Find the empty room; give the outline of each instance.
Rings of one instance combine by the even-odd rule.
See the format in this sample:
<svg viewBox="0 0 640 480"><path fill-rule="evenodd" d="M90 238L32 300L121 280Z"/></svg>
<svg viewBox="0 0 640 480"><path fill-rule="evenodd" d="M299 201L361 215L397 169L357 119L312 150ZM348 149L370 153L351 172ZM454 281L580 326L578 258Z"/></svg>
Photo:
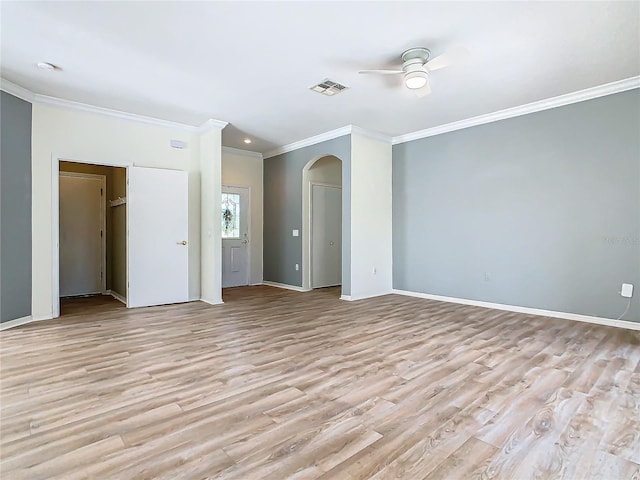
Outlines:
<svg viewBox="0 0 640 480"><path fill-rule="evenodd" d="M145 1L1 1L0 6L0 478L5 479L224 479L229 480L640 479L640 2Z"/></svg>

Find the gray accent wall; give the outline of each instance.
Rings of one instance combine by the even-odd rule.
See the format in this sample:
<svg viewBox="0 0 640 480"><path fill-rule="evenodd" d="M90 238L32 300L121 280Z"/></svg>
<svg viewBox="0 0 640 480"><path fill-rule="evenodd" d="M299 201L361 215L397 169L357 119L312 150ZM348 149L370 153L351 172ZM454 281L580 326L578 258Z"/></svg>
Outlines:
<svg viewBox="0 0 640 480"><path fill-rule="evenodd" d="M264 280L295 286L302 286L302 270L295 271L295 263L302 264L302 236L292 237L292 230L297 229L302 235L302 169L312 160L328 155L333 155L342 160L342 276L343 280L342 291L343 295L350 295L350 225L351 143L350 134L340 137L269 158L264 160L264 258L263 262Z"/></svg>
<svg viewBox="0 0 640 480"><path fill-rule="evenodd" d="M31 315L32 263L31 238L31 148L32 104L2 91L0 99L0 208L1 212L0 221L0 321L3 322Z"/></svg>
<svg viewBox="0 0 640 480"><path fill-rule="evenodd" d="M634 284L634 294L626 320L640 321L640 90L633 90L562 107L396 145L393 149L393 244L394 288L416 292L617 319L625 309L628 300L619 295L622 282Z"/></svg>

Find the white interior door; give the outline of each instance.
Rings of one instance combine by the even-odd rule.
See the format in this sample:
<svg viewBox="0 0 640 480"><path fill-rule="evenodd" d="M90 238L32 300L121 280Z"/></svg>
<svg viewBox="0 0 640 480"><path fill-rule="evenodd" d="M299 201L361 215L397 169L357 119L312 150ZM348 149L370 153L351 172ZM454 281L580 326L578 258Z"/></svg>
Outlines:
<svg viewBox="0 0 640 480"><path fill-rule="evenodd" d="M341 215L342 209L341 188L330 186L312 184L311 201L311 287L316 288L339 285L341 284L341 251L342 237L341 226L342 222Z"/></svg>
<svg viewBox="0 0 640 480"><path fill-rule="evenodd" d="M128 289L127 298L129 307L137 307L184 302L188 300L188 173L183 171L134 167L129 167L128 172L128 191L127 195L128 219Z"/></svg>
<svg viewBox="0 0 640 480"><path fill-rule="evenodd" d="M249 192L247 188L223 186L222 193L222 287L242 286L249 284L249 235L250 229L249 200Z"/></svg>
<svg viewBox="0 0 640 480"><path fill-rule="evenodd" d="M59 251L60 293L61 297L102 293L105 289L106 282L105 259L105 204L104 200L105 178L99 175L63 173L59 177Z"/></svg>

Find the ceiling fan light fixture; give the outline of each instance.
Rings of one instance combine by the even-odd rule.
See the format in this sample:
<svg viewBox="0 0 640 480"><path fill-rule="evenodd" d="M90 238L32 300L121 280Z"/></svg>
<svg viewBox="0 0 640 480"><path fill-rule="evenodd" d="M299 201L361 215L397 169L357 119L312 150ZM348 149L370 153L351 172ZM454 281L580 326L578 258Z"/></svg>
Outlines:
<svg viewBox="0 0 640 480"><path fill-rule="evenodd" d="M428 82L428 74L424 71L414 71L406 74L404 78L406 87L413 90L419 89L424 87Z"/></svg>

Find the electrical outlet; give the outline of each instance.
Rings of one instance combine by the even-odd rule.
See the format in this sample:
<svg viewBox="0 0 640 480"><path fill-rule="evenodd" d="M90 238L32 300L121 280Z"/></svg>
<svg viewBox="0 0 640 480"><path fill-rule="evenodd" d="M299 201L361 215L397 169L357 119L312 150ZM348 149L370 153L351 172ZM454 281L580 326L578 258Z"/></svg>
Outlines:
<svg viewBox="0 0 640 480"><path fill-rule="evenodd" d="M375 266L374 266L372 270L372 274L375 275L377 274L377 270Z"/></svg>
<svg viewBox="0 0 640 480"><path fill-rule="evenodd" d="M485 272L484 275L484 281L486 282L490 282L492 280L491 273L489 272Z"/></svg>
<svg viewBox="0 0 640 480"><path fill-rule="evenodd" d="M631 298L633 293L633 285L631 284L623 283L622 286L620 293L622 297L629 298Z"/></svg>
<svg viewBox="0 0 640 480"><path fill-rule="evenodd" d="M299 271L299 264L296 263L295 266L295 270L298 271Z"/></svg>

